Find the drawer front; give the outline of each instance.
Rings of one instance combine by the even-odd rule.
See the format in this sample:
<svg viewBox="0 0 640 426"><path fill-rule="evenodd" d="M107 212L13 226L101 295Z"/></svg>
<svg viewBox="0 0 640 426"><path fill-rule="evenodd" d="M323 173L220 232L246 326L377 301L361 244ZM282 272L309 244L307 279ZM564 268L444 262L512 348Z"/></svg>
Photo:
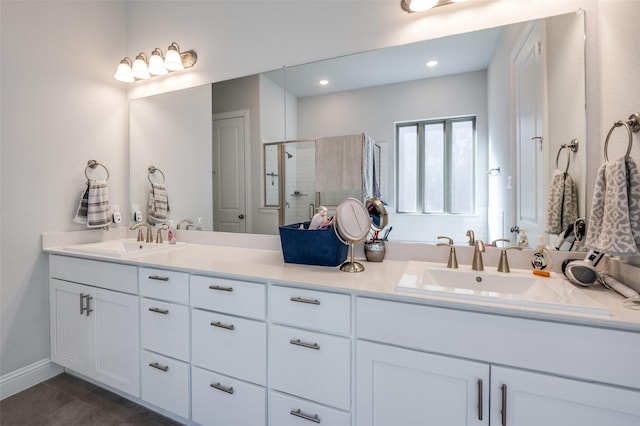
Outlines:
<svg viewBox="0 0 640 426"><path fill-rule="evenodd" d="M350 410L351 357L350 340L346 338L311 332L280 326L272 326L270 336L271 384L274 389L346 410Z"/></svg>
<svg viewBox="0 0 640 426"><path fill-rule="evenodd" d="M191 292L192 306L245 317L260 319L265 319L266 309L266 286L262 284L211 277L191 275Z"/></svg>
<svg viewBox="0 0 640 426"><path fill-rule="evenodd" d="M138 272L139 276L140 290L140 295L153 298L184 304L189 304L189 277L188 273L141 267Z"/></svg>
<svg viewBox="0 0 640 426"><path fill-rule="evenodd" d="M640 351L640 333L629 332L545 321L470 312L405 303L365 298L357 298L357 337L425 351L439 353L566 376L608 383L640 389L640 369L623 367L637 364L637 355Z"/></svg>
<svg viewBox="0 0 640 426"><path fill-rule="evenodd" d="M341 411L325 406L316 404L276 392L271 392L271 398L269 414L270 418L270 424L280 426L309 426L315 424L338 426L349 426L351 423L351 417L349 413Z"/></svg>
<svg viewBox="0 0 640 426"><path fill-rule="evenodd" d="M351 329L350 300L349 295L280 286L272 286L271 291L271 315L272 321L316 330L342 334L349 334Z"/></svg>
<svg viewBox="0 0 640 426"><path fill-rule="evenodd" d="M262 322L224 315L212 312L192 309L192 364L262 385L266 385L266 324Z"/></svg>
<svg viewBox="0 0 640 426"><path fill-rule="evenodd" d="M266 392L263 387L251 384L192 366L192 420L203 425L246 426L257 426L266 424Z"/></svg>
<svg viewBox="0 0 640 426"><path fill-rule="evenodd" d="M125 265L114 263L83 259L64 256L50 255L49 260L49 269L50 277L59 279L103 288L111 290L133 294L138 294L137 270L135 266Z"/></svg>
<svg viewBox="0 0 640 426"><path fill-rule="evenodd" d="M160 353L189 362L189 309L187 306L158 301L151 299L141 298L140 302L141 312L141 348Z"/></svg>
<svg viewBox="0 0 640 426"><path fill-rule="evenodd" d="M141 369L142 399L178 415L185 418L189 418L190 405L189 402L189 387L190 383L189 370L189 364L142 350L141 353Z"/></svg>

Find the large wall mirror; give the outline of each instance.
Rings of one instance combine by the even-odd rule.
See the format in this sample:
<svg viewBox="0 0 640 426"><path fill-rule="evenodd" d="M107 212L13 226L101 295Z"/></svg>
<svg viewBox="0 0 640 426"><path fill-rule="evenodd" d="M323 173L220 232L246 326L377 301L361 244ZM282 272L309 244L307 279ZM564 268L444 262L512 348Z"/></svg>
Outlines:
<svg viewBox="0 0 640 426"><path fill-rule="evenodd" d="M204 229L275 234L285 210L299 203L303 215L311 212L292 170L314 149L303 142L328 137L363 133L373 138L379 148L381 199L388 203L389 223L394 227L390 239L406 241L435 241L438 235L447 234L457 243L466 242L466 229L474 229L477 238L491 240L504 237L514 239L511 227L525 228L531 239L544 232L548 193L556 167L568 172L576 185L579 218L585 214L586 125L585 118L585 42L584 13L574 13L306 64L157 96L131 101L131 204L144 207L149 186L147 167L152 164L161 169L183 164L183 169L165 172L173 219L204 217ZM459 214L397 212L397 180L408 166L396 153L398 124L461 117L474 117L474 159L472 163L473 211ZM202 131L193 131L193 124L181 125L176 111L164 112L140 128L138 116L139 104L155 103L170 104L159 100L187 91L197 92L200 99L209 95L209 105L203 108L209 116ZM575 138L580 142L577 152L561 149ZM428 69L425 63L436 58L439 65ZM159 142L166 134L173 134L173 141ZM320 79L329 79L329 85L317 86ZM165 126L179 126L172 131L160 130ZM181 200L193 195L194 201Z"/></svg>

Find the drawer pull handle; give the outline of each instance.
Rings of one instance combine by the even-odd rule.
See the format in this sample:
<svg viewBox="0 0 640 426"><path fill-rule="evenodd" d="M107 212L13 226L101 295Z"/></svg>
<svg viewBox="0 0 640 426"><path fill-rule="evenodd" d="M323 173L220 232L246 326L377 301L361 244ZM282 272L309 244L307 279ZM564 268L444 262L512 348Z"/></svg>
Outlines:
<svg viewBox="0 0 640 426"><path fill-rule="evenodd" d="M228 287L217 285L211 285L210 284L209 289L223 291L231 292L233 291L233 287Z"/></svg>
<svg viewBox="0 0 640 426"><path fill-rule="evenodd" d="M150 367L166 372L169 370L169 366L165 366L161 365L157 362L153 362L148 364Z"/></svg>
<svg viewBox="0 0 640 426"><path fill-rule="evenodd" d="M316 423L321 423L321 421L318 415L316 414L313 415L302 412L300 408L296 410L291 410L290 414L297 417Z"/></svg>
<svg viewBox="0 0 640 426"><path fill-rule="evenodd" d="M226 329L229 330L235 330L235 326L232 324L226 324L219 321L215 322L211 322L210 325L213 326Z"/></svg>
<svg viewBox="0 0 640 426"><path fill-rule="evenodd" d="M221 384L219 381L218 383L210 384L210 387L214 388L227 393L229 394L233 394L234 392L234 388L232 387L226 387L222 385Z"/></svg>
<svg viewBox="0 0 640 426"><path fill-rule="evenodd" d="M478 420L482 421L483 419L483 382L482 378L477 380L478 394L478 404L477 408L478 412Z"/></svg>
<svg viewBox="0 0 640 426"><path fill-rule="evenodd" d="M80 296L80 315L84 314L88 317L91 311L92 313L93 311L94 310L90 308L90 301L94 298L88 294L85 294L81 293ZM84 301L86 303L83 303L83 299Z"/></svg>
<svg viewBox="0 0 640 426"><path fill-rule="evenodd" d="M300 346L307 348L316 350L320 350L320 346L316 343L309 343L302 341L299 339L292 339L291 341L290 339L290 344Z"/></svg>
<svg viewBox="0 0 640 426"><path fill-rule="evenodd" d="M169 277L165 276L152 275L148 276L148 279L152 280L165 281L169 281Z"/></svg>
<svg viewBox="0 0 640 426"><path fill-rule="evenodd" d="M501 388L501 394L502 392L501 399L501 425L503 426L507 426L507 385L502 383Z"/></svg>
<svg viewBox="0 0 640 426"><path fill-rule="evenodd" d="M319 300L315 299L308 299L295 296L293 297L291 297L290 300L294 302L305 303L309 304L320 305L321 302Z"/></svg>
<svg viewBox="0 0 640 426"><path fill-rule="evenodd" d="M147 309L152 312L163 314L165 315L169 313L169 310L162 309L154 307L152 308Z"/></svg>

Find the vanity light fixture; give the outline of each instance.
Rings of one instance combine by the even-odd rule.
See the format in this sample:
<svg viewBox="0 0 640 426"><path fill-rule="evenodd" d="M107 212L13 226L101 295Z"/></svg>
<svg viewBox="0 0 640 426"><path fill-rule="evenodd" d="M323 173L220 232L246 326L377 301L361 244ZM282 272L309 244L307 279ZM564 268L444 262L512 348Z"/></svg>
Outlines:
<svg viewBox="0 0 640 426"><path fill-rule="evenodd" d="M131 58L126 57L120 61L114 76L117 80L128 83L143 79L148 79L154 76L165 75L170 72L182 70L193 67L197 60L197 55L195 51L191 50L181 52L178 44L174 41L167 49L165 56L160 48L155 48L149 57L143 52L137 55L132 65Z"/></svg>
<svg viewBox="0 0 640 426"><path fill-rule="evenodd" d="M401 8L408 13L421 12L431 9L435 7L447 5L453 3L459 3L467 0L401 0Z"/></svg>
<svg viewBox="0 0 640 426"><path fill-rule="evenodd" d="M151 77L149 73L147 63L148 65L148 59L146 53L140 52L136 57L132 67L132 76L137 79L147 79Z"/></svg>

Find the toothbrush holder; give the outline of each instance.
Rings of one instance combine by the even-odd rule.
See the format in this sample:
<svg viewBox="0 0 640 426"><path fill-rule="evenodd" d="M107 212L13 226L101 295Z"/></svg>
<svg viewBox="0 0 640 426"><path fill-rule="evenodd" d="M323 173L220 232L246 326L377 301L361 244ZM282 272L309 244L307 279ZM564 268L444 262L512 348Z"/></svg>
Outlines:
<svg viewBox="0 0 640 426"><path fill-rule="evenodd" d="M364 243L364 250L367 261L372 262L382 262L384 258L385 254L385 244L383 240L369 240Z"/></svg>

